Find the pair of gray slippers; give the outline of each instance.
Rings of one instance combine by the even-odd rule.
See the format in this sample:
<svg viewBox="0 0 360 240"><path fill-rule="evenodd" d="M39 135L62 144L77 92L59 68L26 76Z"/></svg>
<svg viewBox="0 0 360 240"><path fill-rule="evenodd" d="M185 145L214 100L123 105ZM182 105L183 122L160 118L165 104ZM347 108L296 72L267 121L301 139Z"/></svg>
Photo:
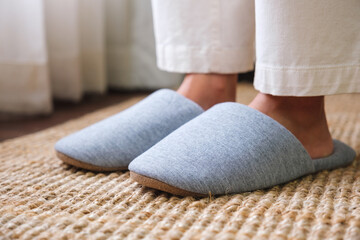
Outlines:
<svg viewBox="0 0 360 240"><path fill-rule="evenodd" d="M204 112L200 106L172 90L164 89L157 91L133 106L117 114L70 135L57 142L55 146L57 156L63 161L74 166L95 171L112 171L129 169L131 178L145 186L183 196L201 196L237 193L267 188L293 180L301 176L324 170L328 170L348 165L355 159L356 153L351 147L337 140L333 140L334 150L330 156L324 158L312 159L302 145L293 134L276 121L266 115L244 105L230 102L218 104Z"/></svg>

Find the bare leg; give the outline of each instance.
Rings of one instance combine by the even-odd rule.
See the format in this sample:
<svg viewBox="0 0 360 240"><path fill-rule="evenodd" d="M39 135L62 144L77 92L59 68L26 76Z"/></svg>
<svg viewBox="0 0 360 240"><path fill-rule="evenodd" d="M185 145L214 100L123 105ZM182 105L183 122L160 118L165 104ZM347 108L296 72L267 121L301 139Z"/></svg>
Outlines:
<svg viewBox="0 0 360 240"><path fill-rule="evenodd" d="M277 121L291 131L304 146L312 158L318 158L327 156L331 154L333 150L333 145L331 136L328 127L324 107L324 96L310 97L289 97L275 96L267 94L259 93L250 104L249 106L269 116Z"/></svg>
<svg viewBox="0 0 360 240"><path fill-rule="evenodd" d="M187 74L185 77L183 82L177 91L177 92L199 104L204 110L206 110L216 104L222 102L230 101L234 102L236 98L236 92L237 74Z"/></svg>

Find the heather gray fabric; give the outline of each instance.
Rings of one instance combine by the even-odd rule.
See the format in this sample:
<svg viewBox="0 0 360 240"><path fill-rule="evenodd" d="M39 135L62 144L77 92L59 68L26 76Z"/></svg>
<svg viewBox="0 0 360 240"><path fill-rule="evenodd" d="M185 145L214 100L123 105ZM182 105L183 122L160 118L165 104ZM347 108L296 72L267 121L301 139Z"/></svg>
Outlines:
<svg viewBox="0 0 360 240"><path fill-rule="evenodd" d="M132 160L183 124L202 113L203 109L197 104L172 90L167 89L163 89L157 91L133 106L117 114L70 135L62 139L56 143L55 148L57 151L77 160L83 162L96 166L107 167L127 167Z"/></svg>
<svg viewBox="0 0 360 240"><path fill-rule="evenodd" d="M355 157L355 151L343 143L334 140L335 150L331 156L319 159L311 159L307 152L297 138L284 127L271 118L249 107L236 103L223 103L215 106L199 116L180 127L150 149L135 159L129 166L129 170L144 176L159 180L172 186L196 193L205 194L218 194L237 193L265 188L290 181L304 175L325 169L330 169L346 165L352 162Z"/></svg>

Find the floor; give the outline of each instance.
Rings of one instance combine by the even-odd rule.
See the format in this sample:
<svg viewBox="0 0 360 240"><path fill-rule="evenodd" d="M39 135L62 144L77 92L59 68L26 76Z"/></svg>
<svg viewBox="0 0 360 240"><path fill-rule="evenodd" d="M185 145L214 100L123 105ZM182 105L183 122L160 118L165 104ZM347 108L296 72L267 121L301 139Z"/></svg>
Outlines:
<svg viewBox="0 0 360 240"><path fill-rule="evenodd" d="M59 101L54 101L54 111L51 115L30 117L20 116L11 116L3 114L0 114L0 142L5 140L36 132L81 116L105 107L120 103L145 93L149 93L151 91L137 91L133 92L115 91L111 91L105 95L86 95L82 101L78 103Z"/></svg>
<svg viewBox="0 0 360 240"><path fill-rule="evenodd" d="M347 143L357 151L357 158L350 166L305 176L287 183L258 191L203 198L180 197L143 187L130 179L128 170L109 173L98 173L74 168L61 162L54 154L54 145L59 139L127 108L141 100L144 95L93 112L39 132L6 141L0 142L0 239L165 239L179 239L183 240L202 239L230 240L235 239L258 239L335 240L339 239L359 240L360 228L360 94L333 95L326 99L326 107L330 129L333 137ZM257 93L250 84L239 84L237 102L247 105Z"/></svg>

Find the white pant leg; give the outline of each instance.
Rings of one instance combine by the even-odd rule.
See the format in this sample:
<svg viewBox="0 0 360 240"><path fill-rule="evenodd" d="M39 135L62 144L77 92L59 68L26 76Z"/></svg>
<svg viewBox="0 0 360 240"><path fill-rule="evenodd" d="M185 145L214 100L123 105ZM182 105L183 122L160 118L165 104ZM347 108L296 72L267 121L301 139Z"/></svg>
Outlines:
<svg viewBox="0 0 360 240"><path fill-rule="evenodd" d="M343 93L360 92L360 0L354 0L270 0L256 0L256 62L255 86L260 92L276 95L301 96L311 96Z"/></svg>
<svg viewBox="0 0 360 240"><path fill-rule="evenodd" d="M171 0L167 1L159 0L152 0L156 42L157 58L157 64L160 69L172 72L195 73L230 73L245 72L253 69L254 61L254 35L255 29L254 0L228 0L224 1L220 0Z"/></svg>

